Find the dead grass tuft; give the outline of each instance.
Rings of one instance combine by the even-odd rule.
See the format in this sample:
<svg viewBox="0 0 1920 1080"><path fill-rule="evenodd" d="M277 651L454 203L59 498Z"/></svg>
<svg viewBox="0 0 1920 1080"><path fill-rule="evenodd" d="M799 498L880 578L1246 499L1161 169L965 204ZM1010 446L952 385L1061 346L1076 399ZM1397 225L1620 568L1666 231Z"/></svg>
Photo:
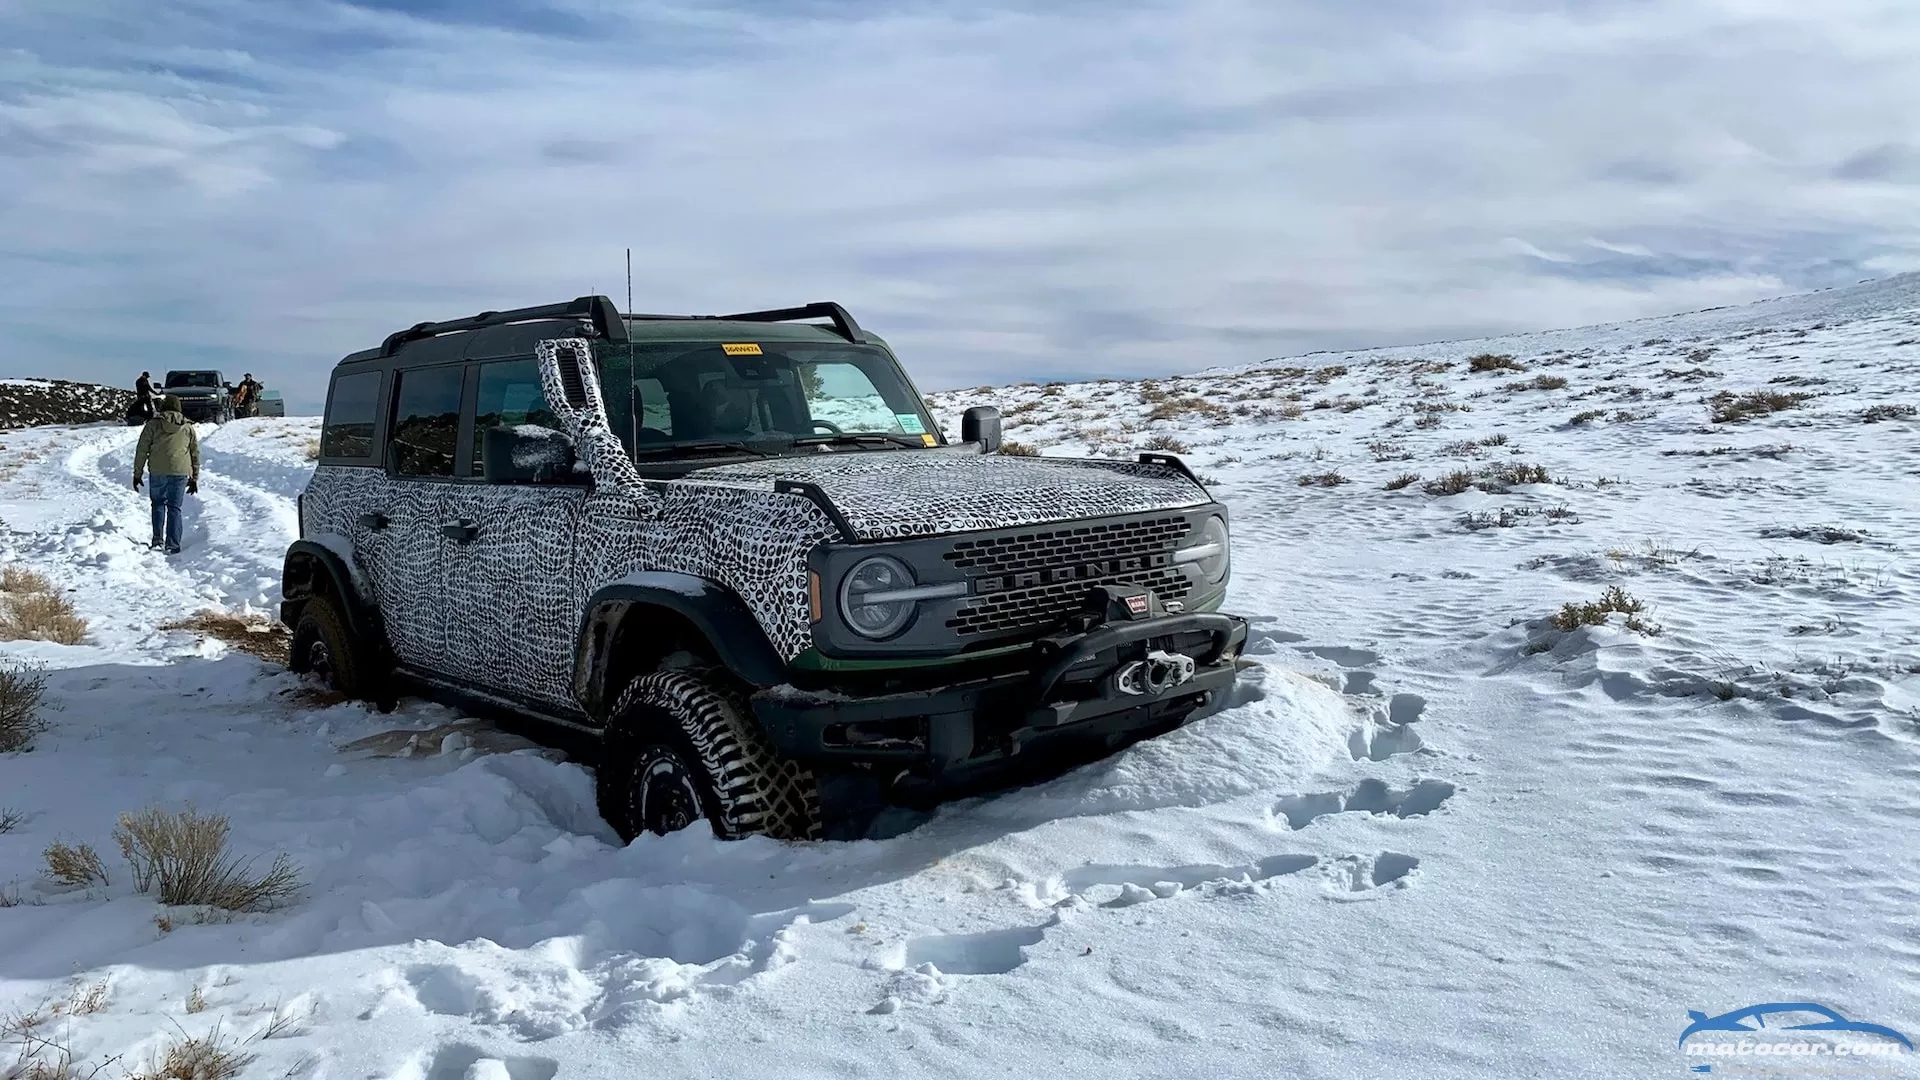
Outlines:
<svg viewBox="0 0 1920 1080"><path fill-rule="evenodd" d="M1463 493L1473 486L1475 478L1471 471L1457 470L1425 483L1423 490L1432 495L1447 496Z"/></svg>
<svg viewBox="0 0 1920 1080"><path fill-rule="evenodd" d="M1468 358L1469 372L1488 372L1505 370L1522 371L1526 369L1512 355L1503 354L1482 353Z"/></svg>
<svg viewBox="0 0 1920 1080"><path fill-rule="evenodd" d="M1550 625L1557 630L1570 631L1586 626L1606 625L1611 614L1620 613L1627 615L1626 627L1637 632L1651 635L1659 633L1659 627L1641 620L1639 616L1644 610L1644 605L1619 585L1606 588L1599 600L1581 604L1569 602L1550 618Z"/></svg>
<svg viewBox="0 0 1920 1080"><path fill-rule="evenodd" d="M70 886L109 885L110 881L104 865L97 852L88 844L69 845L63 842L55 842L44 850L43 855L48 875L60 884Z"/></svg>
<svg viewBox="0 0 1920 1080"><path fill-rule="evenodd" d="M1863 423L1873 423L1891 420L1910 419L1920 414L1920 410L1909 404L1883 404L1869 407L1859 414Z"/></svg>
<svg viewBox="0 0 1920 1080"><path fill-rule="evenodd" d="M1411 473L1406 473L1385 482L1384 489L1390 491L1401 490L1420 480L1420 475Z"/></svg>
<svg viewBox="0 0 1920 1080"><path fill-rule="evenodd" d="M1298 478L1297 483L1302 487L1315 486L1332 488L1351 482L1335 470L1323 473L1304 475Z"/></svg>
<svg viewBox="0 0 1920 1080"><path fill-rule="evenodd" d="M290 632L282 623L260 616L244 616L231 612L204 610L189 618L164 624L159 629L193 631L224 642L237 650L281 666L289 662Z"/></svg>
<svg viewBox="0 0 1920 1080"><path fill-rule="evenodd" d="M173 815L155 808L121 815L113 837L132 870L137 892L157 891L159 902L171 906L200 905L235 912L272 911L289 903L302 886L296 865L284 854L277 856L265 873L255 877L249 872L251 863L235 860L227 851L229 820L221 815L200 816L191 806Z"/></svg>
<svg viewBox="0 0 1920 1080"><path fill-rule="evenodd" d="M241 1052L237 1043L222 1036L217 1023L207 1035L195 1037L182 1034L156 1053L143 1070L129 1073L128 1080L232 1080L257 1056Z"/></svg>
<svg viewBox="0 0 1920 1080"><path fill-rule="evenodd" d="M321 453L321 443L319 439L315 438L306 440L303 450L305 460L312 461L317 461Z"/></svg>
<svg viewBox="0 0 1920 1080"><path fill-rule="evenodd" d="M10 565L0 572L0 640L39 640L69 645L78 644L84 639L87 627L63 594L43 574Z"/></svg>
<svg viewBox="0 0 1920 1080"><path fill-rule="evenodd" d="M1005 456L1028 457L1035 457L1040 456L1039 450L1029 445L1010 440L1003 440L997 453Z"/></svg>
<svg viewBox="0 0 1920 1080"><path fill-rule="evenodd" d="M1156 433L1148 438L1142 445L1143 449L1150 451L1160 451L1178 454L1189 452L1190 448L1187 444L1172 436L1162 433Z"/></svg>
<svg viewBox="0 0 1920 1080"><path fill-rule="evenodd" d="M30 666L0 666L0 753L22 752L31 749L34 739L50 727L41 715L41 707L46 687L46 677L42 668Z"/></svg>
<svg viewBox="0 0 1920 1080"><path fill-rule="evenodd" d="M1815 396L1810 393L1791 393L1775 391L1753 391L1739 396L1727 390L1708 397L1711 421L1715 423L1739 422L1755 417L1795 408Z"/></svg>

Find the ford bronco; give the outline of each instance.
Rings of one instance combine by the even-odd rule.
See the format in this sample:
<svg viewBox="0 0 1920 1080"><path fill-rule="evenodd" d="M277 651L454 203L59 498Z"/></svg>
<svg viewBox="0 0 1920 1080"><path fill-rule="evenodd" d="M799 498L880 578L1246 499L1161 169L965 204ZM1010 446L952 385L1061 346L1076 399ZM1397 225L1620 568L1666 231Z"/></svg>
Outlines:
<svg viewBox="0 0 1920 1080"><path fill-rule="evenodd" d="M823 837L838 805L930 804L955 791L1000 783L1023 762L1093 758L1222 708L1248 631L1244 620L1217 612L1229 577L1228 513L1177 458L1146 453L1134 461L1004 456L997 410L970 408L951 443L888 346L836 304L693 318L620 313L605 296L406 328L338 363L328 391L317 467L299 502L300 537L285 555L280 619L292 629L291 666L344 694L389 705L400 691L530 721L594 748L600 812L622 836L673 831L704 819L718 836Z"/></svg>

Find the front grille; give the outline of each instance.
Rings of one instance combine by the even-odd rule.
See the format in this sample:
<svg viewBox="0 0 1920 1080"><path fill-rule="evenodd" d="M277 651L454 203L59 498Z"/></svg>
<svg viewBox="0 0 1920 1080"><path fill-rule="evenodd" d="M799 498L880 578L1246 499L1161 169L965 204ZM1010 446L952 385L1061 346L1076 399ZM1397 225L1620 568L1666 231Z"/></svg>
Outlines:
<svg viewBox="0 0 1920 1080"><path fill-rule="evenodd" d="M1106 583L1150 587L1164 600L1180 600L1191 590L1188 578L1171 564L1171 554L1190 526L1185 516L1172 516L1060 527L968 539L955 543L943 558L970 578L981 595L951 616L946 625L961 636L995 634L1050 625L1076 609L1090 587Z"/></svg>

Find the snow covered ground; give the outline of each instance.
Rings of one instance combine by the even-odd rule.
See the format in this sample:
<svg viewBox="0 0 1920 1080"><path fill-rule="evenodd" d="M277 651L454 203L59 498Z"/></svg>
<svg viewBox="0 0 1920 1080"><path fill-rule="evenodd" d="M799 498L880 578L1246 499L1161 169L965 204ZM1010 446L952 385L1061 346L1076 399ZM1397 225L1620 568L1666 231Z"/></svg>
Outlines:
<svg viewBox="0 0 1920 1080"><path fill-rule="evenodd" d="M0 805L28 815L1 843L0 1016L106 983L104 1007L56 1021L76 1061L137 1063L169 1039L218 1029L258 1056L243 1075L264 1077L963 1076L1657 1077L1697 1065L1675 1048L1689 1018L1767 1002L1813 1002L1920 1038L1920 580L1910 546L1920 534L1920 423L1897 407L1920 403L1920 279L1897 280L1809 297L1585 331L1279 361L1198 377L938 395L943 422L989 399L1008 412L1008 437L1048 454L1178 447L1232 509L1237 563L1231 607L1253 619L1256 668L1233 709L1045 785L953 805L893 839L837 844L718 843L696 830L621 847L595 815L589 774L537 752L484 753L464 735L404 758L344 748L388 728L442 726L458 714L412 701L391 717L317 701L277 668L164 624L203 608L270 610L314 421L253 420L203 430L207 475L182 558L145 551L145 499L126 487L134 431L105 425L0 435L0 558L46 573L92 624L87 644L0 643L0 656L50 665L55 725L31 754L0 757ZM118 811L190 802L231 816L237 851L296 858L309 885L291 909L204 924L133 892L108 838ZM89 842L110 857L111 885L65 890L41 873L41 850L56 840ZM1556 630L1547 617L1619 585L1645 605L1636 622ZM1768 415L1716 424L1707 398L1722 391L1813 395ZM1764 1075L1920 1075L1912 1053L1852 1068ZM1429 494L1427 484L1462 470L1494 491ZM1772 1061L1712 1059L1716 1075L1756 1075ZM1469 371L1479 353L1509 354L1524 370Z"/></svg>

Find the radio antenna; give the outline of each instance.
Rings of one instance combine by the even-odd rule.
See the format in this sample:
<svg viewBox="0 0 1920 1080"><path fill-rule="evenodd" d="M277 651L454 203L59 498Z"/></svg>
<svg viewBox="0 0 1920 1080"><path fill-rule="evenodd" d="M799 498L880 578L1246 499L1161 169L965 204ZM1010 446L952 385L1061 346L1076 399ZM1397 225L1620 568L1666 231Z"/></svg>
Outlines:
<svg viewBox="0 0 1920 1080"><path fill-rule="evenodd" d="M627 295L627 313L631 314L633 310L631 249L629 246L626 250L626 273Z"/></svg>

